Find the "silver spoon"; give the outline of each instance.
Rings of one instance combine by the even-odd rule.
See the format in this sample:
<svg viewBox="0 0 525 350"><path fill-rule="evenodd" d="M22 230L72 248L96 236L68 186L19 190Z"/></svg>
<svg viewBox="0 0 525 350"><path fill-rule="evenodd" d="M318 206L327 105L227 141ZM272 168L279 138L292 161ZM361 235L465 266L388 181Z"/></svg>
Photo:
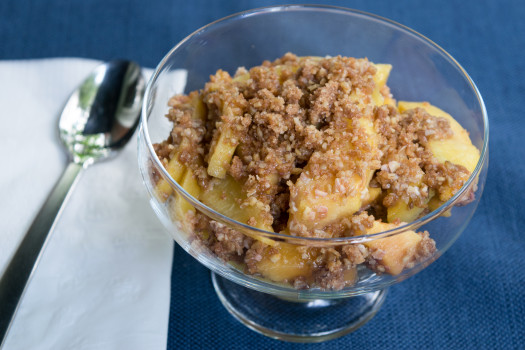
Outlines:
<svg viewBox="0 0 525 350"><path fill-rule="evenodd" d="M97 161L113 156L132 136L138 124L145 84L139 66L135 63L127 61L113 61L97 67L71 95L62 112L58 127L61 140L70 153L70 162L30 227L8 265L0 280L0 338L3 344L27 284L38 262L40 254L48 236L52 229L71 188L76 182L77 177L82 170Z"/></svg>

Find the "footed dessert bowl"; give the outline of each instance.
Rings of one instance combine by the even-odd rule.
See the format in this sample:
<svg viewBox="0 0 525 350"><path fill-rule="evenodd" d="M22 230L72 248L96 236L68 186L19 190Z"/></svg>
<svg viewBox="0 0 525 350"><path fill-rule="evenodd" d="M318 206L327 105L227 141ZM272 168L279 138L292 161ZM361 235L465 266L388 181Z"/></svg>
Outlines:
<svg viewBox="0 0 525 350"><path fill-rule="evenodd" d="M269 337L296 342L318 342L341 336L362 326L380 309L389 286L409 278L439 258L467 227L482 194L488 168L488 121L482 98L466 71L438 45L407 27L367 13L335 7L295 5L256 9L227 17L199 29L175 46L161 61L148 84L143 109L138 148L139 167L154 211L178 245L211 270L214 289L226 309L244 325Z"/></svg>

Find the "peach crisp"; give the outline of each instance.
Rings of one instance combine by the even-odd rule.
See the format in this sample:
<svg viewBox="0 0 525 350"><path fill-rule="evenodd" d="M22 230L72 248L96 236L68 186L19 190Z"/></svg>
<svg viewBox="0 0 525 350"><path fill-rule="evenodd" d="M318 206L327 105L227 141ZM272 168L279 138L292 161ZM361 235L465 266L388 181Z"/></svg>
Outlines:
<svg viewBox="0 0 525 350"><path fill-rule="evenodd" d="M202 90L171 97L167 116L174 126L165 142L154 145L158 156L167 171L188 193L212 209L242 223L264 230L299 237L333 238L372 234L392 229L413 221L435 209L448 200L464 185L477 164L480 153L472 143L466 130L450 115L429 103L395 101L386 82L393 66L349 57L298 57L289 53L272 62L266 61L252 69L239 68L233 76L221 70L212 75ZM388 237L362 243L325 247L299 246L237 231L200 213L180 196L176 195L166 181L153 171L157 198L171 206L173 214L183 227L221 259L242 267L246 273L257 275L275 282L289 283L298 288L341 289L356 282L358 265L363 264L377 273L397 274L434 254L435 244L427 232L408 231Z"/></svg>

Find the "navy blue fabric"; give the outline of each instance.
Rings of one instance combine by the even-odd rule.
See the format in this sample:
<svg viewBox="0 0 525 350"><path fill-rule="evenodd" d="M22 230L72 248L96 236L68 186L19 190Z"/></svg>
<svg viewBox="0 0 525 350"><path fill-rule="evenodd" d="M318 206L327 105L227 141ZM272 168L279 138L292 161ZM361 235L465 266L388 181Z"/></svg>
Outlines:
<svg viewBox="0 0 525 350"><path fill-rule="evenodd" d="M167 348L289 349L304 348L335 349L344 348L365 349L415 348L462 349L525 349L525 206L524 202L525 184L524 110L525 102L525 4L524 0L506 1L475 0L433 1L376 1L356 0L352 1L327 1L323 3L354 8L378 14L406 25L429 37L454 56L470 74L484 97L490 121L490 167L485 191L478 209L466 231L442 258L419 274L404 282L391 288L385 304L374 319L354 333L333 341L315 345L289 344L266 338L249 330L231 317L218 301L211 284L209 272L178 247L175 248L172 278L172 293ZM154 67L173 45L199 27L214 20L238 11L278 3L270 0L259 1L95 0L72 1L68 0L1 0L0 5L0 59L13 59L70 56L100 59L123 57L135 60L145 66Z"/></svg>

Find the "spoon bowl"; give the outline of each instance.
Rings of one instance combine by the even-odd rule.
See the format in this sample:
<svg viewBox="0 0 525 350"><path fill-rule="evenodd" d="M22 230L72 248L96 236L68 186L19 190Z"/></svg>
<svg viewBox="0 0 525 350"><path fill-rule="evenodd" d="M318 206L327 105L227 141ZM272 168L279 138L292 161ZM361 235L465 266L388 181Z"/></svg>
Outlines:
<svg viewBox="0 0 525 350"><path fill-rule="evenodd" d="M139 66L133 62L118 60L99 65L79 86L72 94L66 104L60 117L58 126L60 138L70 155L70 162L26 233L0 279L0 339L3 344L28 282L37 264L40 255L59 214L81 170L97 161L111 157L126 144L133 134L138 124L144 91L145 83Z"/></svg>
<svg viewBox="0 0 525 350"><path fill-rule="evenodd" d="M142 98L145 86L140 67L136 63L118 60L110 62L97 67L72 94L65 106L59 121L59 131L61 140L76 163L93 162L116 154L117 150L123 147L131 137L138 124Z"/></svg>

